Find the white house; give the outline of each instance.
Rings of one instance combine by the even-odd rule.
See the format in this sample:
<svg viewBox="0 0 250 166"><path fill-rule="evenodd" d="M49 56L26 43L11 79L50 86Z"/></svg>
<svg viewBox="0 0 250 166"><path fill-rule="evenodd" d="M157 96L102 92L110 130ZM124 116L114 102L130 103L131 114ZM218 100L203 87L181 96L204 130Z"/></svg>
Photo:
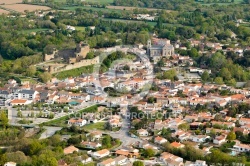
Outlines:
<svg viewBox="0 0 250 166"><path fill-rule="evenodd" d="M233 146L233 150L237 151L238 152L249 152L250 150L250 145L246 144L243 144L238 141L234 141L237 143Z"/></svg>
<svg viewBox="0 0 250 166"><path fill-rule="evenodd" d="M16 166L16 163L14 162L8 162L3 165L5 166Z"/></svg>
<svg viewBox="0 0 250 166"><path fill-rule="evenodd" d="M204 135L194 135L193 137L192 135L192 140L193 142L202 143L206 142L206 138L207 139L211 137Z"/></svg>
<svg viewBox="0 0 250 166"><path fill-rule="evenodd" d="M157 144L163 144L167 142L167 140L165 138L158 136L156 138L155 136L154 142Z"/></svg>
<svg viewBox="0 0 250 166"><path fill-rule="evenodd" d="M219 145L225 142L226 142L226 135L219 135L221 136L217 136L213 139L213 143Z"/></svg>
<svg viewBox="0 0 250 166"><path fill-rule="evenodd" d="M110 151L106 149L103 149L92 153L92 157L93 157L97 159L103 158L109 156L110 155Z"/></svg>
<svg viewBox="0 0 250 166"><path fill-rule="evenodd" d="M137 129L137 134L140 136L148 136L148 134L149 134L147 130L143 129L139 129L138 131Z"/></svg>
<svg viewBox="0 0 250 166"><path fill-rule="evenodd" d="M115 166L116 164L115 160L111 158L109 158L99 163L97 163L97 166Z"/></svg>
<svg viewBox="0 0 250 166"><path fill-rule="evenodd" d="M244 125L249 125L250 123L250 118L240 118L239 120L239 124L243 126Z"/></svg>
<svg viewBox="0 0 250 166"><path fill-rule="evenodd" d="M119 156L115 158L114 158L116 165L122 165L126 163L128 159L128 158L123 155L121 155Z"/></svg>
<svg viewBox="0 0 250 166"><path fill-rule="evenodd" d="M87 122L85 119L80 119L70 118L72 119L68 120L68 125L71 125L80 126L80 127L85 125Z"/></svg>
<svg viewBox="0 0 250 166"><path fill-rule="evenodd" d="M95 149L100 147L103 145L97 142L90 142L84 141L86 142L81 142L81 144L85 146L87 148Z"/></svg>

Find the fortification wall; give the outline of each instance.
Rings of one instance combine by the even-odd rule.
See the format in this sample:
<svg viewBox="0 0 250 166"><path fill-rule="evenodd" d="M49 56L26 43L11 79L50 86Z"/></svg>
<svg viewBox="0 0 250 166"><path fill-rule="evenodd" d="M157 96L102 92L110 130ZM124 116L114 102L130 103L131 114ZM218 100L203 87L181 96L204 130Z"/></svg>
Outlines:
<svg viewBox="0 0 250 166"><path fill-rule="evenodd" d="M55 58L55 56L58 52L56 49L55 52L54 50L52 54L45 54L44 57L44 61L48 61Z"/></svg>
<svg viewBox="0 0 250 166"><path fill-rule="evenodd" d="M79 62L77 62L73 64L68 64L62 67L50 66L49 67L49 71L51 74L60 72L70 70L77 68L79 68L85 66L94 65L99 63L99 56L96 57L92 59L88 59L82 60Z"/></svg>

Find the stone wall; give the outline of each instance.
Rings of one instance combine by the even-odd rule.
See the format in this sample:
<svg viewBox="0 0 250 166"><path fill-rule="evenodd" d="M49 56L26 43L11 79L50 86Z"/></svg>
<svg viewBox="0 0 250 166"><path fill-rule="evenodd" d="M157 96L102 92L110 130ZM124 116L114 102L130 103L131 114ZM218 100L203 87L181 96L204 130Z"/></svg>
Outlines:
<svg viewBox="0 0 250 166"><path fill-rule="evenodd" d="M51 66L53 65L49 66L49 68L48 72L52 73L51 74L60 72L69 70L82 67L85 66L94 65L99 63L99 56L96 57L92 59L86 59L82 60L79 62L77 62L73 64L65 64L65 66L61 67Z"/></svg>
<svg viewBox="0 0 250 166"><path fill-rule="evenodd" d="M45 54L44 57L44 61L48 61L54 59L56 54L58 53L58 50L54 50L52 54Z"/></svg>

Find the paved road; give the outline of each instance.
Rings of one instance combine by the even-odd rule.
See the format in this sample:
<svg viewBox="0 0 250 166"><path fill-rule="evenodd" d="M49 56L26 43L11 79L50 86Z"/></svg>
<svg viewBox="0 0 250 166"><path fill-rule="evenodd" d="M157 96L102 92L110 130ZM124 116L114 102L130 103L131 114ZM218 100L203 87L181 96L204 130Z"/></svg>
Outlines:
<svg viewBox="0 0 250 166"><path fill-rule="evenodd" d="M141 141L141 139L139 138L132 138L129 134L129 124L130 122L129 118L125 117L123 120L121 129L119 131L115 132L111 132L107 133L110 134L113 138L117 138L121 140L122 142L122 143L117 149L124 146L130 145L136 142ZM127 113L126 115L128 115Z"/></svg>
<svg viewBox="0 0 250 166"><path fill-rule="evenodd" d="M58 127L44 126L43 128L47 129L42 133L40 138L38 139L44 139L50 137L56 133L54 132L61 130L62 128L63 127Z"/></svg>

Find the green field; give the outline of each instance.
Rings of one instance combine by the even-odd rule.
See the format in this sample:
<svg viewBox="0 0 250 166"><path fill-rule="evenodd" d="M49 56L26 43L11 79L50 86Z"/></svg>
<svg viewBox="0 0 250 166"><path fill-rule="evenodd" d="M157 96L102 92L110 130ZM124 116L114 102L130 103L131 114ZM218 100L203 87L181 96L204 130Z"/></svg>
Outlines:
<svg viewBox="0 0 250 166"><path fill-rule="evenodd" d="M114 2L113 0L84 0L87 2L97 3L102 4L110 4Z"/></svg>
<svg viewBox="0 0 250 166"><path fill-rule="evenodd" d="M75 26L76 30L81 31L85 31L85 27L77 26Z"/></svg>
<svg viewBox="0 0 250 166"><path fill-rule="evenodd" d="M92 73L93 71L93 65L89 65L91 66L86 66L70 70L60 72L55 74L56 78L60 79L64 79L70 77L75 77L79 76L84 73Z"/></svg>
<svg viewBox="0 0 250 166"><path fill-rule="evenodd" d="M105 130L104 126L105 124L105 122L99 122L90 124L84 126L83 129L91 131L94 130Z"/></svg>

